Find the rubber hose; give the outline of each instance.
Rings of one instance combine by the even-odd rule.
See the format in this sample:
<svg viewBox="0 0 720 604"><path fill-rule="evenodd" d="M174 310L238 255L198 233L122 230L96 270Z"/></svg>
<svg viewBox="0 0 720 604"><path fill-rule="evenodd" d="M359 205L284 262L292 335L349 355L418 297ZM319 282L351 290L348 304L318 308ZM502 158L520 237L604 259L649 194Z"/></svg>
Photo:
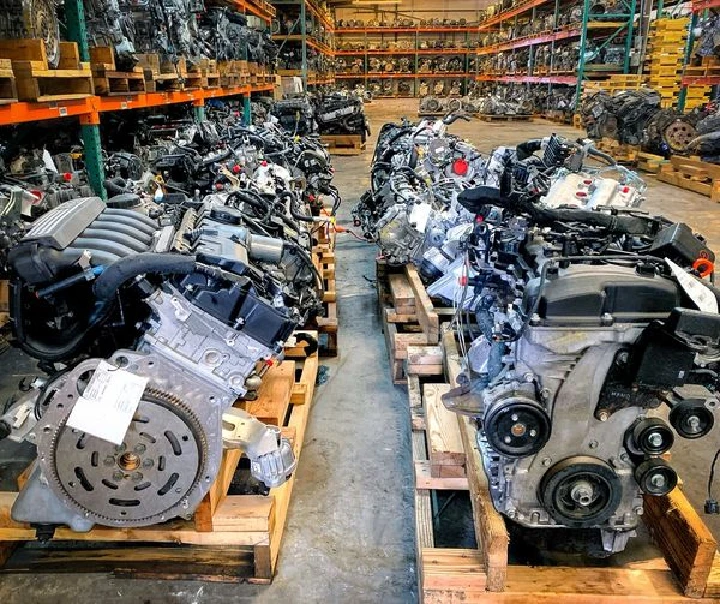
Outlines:
<svg viewBox="0 0 720 604"><path fill-rule="evenodd" d="M145 252L121 259L107 268L96 280L93 288L95 295L100 303L105 304L112 300L119 288L130 279L146 273L163 275L172 274L188 274L195 271L197 263L195 256L165 253Z"/></svg>

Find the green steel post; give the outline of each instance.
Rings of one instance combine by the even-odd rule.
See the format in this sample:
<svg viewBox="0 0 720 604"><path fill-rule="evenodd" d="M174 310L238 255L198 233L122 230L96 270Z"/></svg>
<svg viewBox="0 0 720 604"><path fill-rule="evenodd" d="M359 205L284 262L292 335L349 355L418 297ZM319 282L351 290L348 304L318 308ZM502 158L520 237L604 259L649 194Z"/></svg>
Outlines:
<svg viewBox="0 0 720 604"><path fill-rule="evenodd" d="M534 57L535 45L531 44L529 48L528 59L528 75L531 76L533 75L534 65ZM535 6L533 7L531 13L531 22L535 22L536 12Z"/></svg>
<svg viewBox="0 0 720 604"><path fill-rule="evenodd" d="M623 68L623 73L627 74L630 70L630 53L632 45L633 28L636 9L636 0L631 0L630 9L630 13L628 17L628 21L625 45L625 54Z"/></svg>
<svg viewBox="0 0 720 604"><path fill-rule="evenodd" d="M301 75L303 86L303 90L307 92L307 72L308 68L307 63L307 38L306 15L306 0L299 0L300 4L300 14L301 36Z"/></svg>
<svg viewBox="0 0 720 604"><path fill-rule="evenodd" d="M249 94L243 98L243 117L244 125L248 126L252 124L252 120L251 99Z"/></svg>
<svg viewBox="0 0 720 604"><path fill-rule="evenodd" d="M84 161L90 184L95 193L103 199L107 199L107 193L104 186L104 169L102 157L102 150L99 124L90 125L85 124L80 127L84 148ZM85 21L84 9L82 0L66 0L65 5L65 14L68 39L77 43L80 59L85 62L90 60L88 40Z"/></svg>
<svg viewBox="0 0 720 604"><path fill-rule="evenodd" d="M104 170L102 158L100 133L98 125L82 125L81 128L84 147L85 168L87 172L90 184L95 193L103 199L107 200L107 193L104 186Z"/></svg>
<svg viewBox="0 0 720 604"><path fill-rule="evenodd" d="M694 32L697 22L697 13L693 12L689 24L689 31L684 52L684 58L683 65L686 66L689 64L694 44ZM686 86L682 85L678 97L678 110L682 113L684 110L687 93L687 89Z"/></svg>
<svg viewBox="0 0 720 604"><path fill-rule="evenodd" d="M81 61L90 61L88 39L85 22L84 8L82 0L67 0L65 3L65 15L67 34L68 40L78 43L79 54Z"/></svg>
<svg viewBox="0 0 720 604"><path fill-rule="evenodd" d="M589 16L590 8L590 0L584 0L583 5L582 21L581 36L579 52L576 87L575 104L575 109L577 109L581 96L582 88L582 80L584 76L585 59Z"/></svg>
<svg viewBox="0 0 720 604"><path fill-rule="evenodd" d="M193 109L193 116L196 123L199 123L205 120L205 106L194 106Z"/></svg>

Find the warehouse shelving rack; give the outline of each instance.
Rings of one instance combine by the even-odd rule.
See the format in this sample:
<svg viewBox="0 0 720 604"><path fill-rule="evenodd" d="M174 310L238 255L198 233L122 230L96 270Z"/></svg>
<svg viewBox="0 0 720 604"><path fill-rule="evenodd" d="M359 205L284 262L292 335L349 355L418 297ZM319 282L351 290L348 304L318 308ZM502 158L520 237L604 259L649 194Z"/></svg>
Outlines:
<svg viewBox="0 0 720 604"><path fill-rule="evenodd" d="M467 77L470 58L477 50L470 45L473 41L477 47L478 25L462 26L372 27L355 28L351 27L335 29L336 37L345 36L362 37L364 49L354 50L335 50L335 56L354 56L363 58L364 71L360 73L336 73L336 79L345 79L362 80L366 87L370 80L381 78L386 79L405 79L417 81L421 79L455 79ZM463 60L463 72L418 72L420 58L426 55L446 55L461 56ZM414 60L413 72L369 72L369 59L377 56L412 56ZM451 48L421 48L421 36L427 34L449 35L464 34L465 47ZM378 35L384 37L385 35L394 36L397 43L397 36L413 36L412 48L384 49L369 49L369 39ZM467 93L467 84L465 83L463 93Z"/></svg>
<svg viewBox="0 0 720 604"><path fill-rule="evenodd" d="M204 116L204 101L211 98L230 97L243 97L246 120L250 120L250 98L252 93L272 90L272 85L261 84L223 88L138 94L108 97L91 95L80 99L73 99L50 102L14 102L0 106L0 125L4 126L76 116L80 121L84 150L84 162L90 184L96 193L106 200L100 129L100 117L102 113L112 111L123 111L183 103L192 103L196 117L201 120ZM77 43L81 61L90 61L90 54L82 0L65 0L65 13L68 39ZM274 8L263 0L230 0L229 5L240 12L258 17L268 25L274 15Z"/></svg>
<svg viewBox="0 0 720 604"><path fill-rule="evenodd" d="M576 89L576 105L582 96L582 87L588 72L595 71L587 62L589 51L588 43L597 34L606 35L606 40L595 49L595 54L614 40L621 34L625 34L624 46L625 50L623 64L613 68L600 70L603 74L618 73L630 73L630 52L633 36L633 30L637 7L636 0L623 0L624 12L596 14L591 13L591 0L583 0L582 11L582 21L560 27L559 22L560 11L569 3L559 0L528 0L490 17L480 23L478 28L480 32L487 31L494 27L513 19L516 26L520 17L526 14L533 22L536 18L536 12L539 8L553 6L553 31L539 33L482 47L477 50L478 56L491 55L526 47L530 48L527 74L511 75L475 74L476 80L526 84L546 84L549 93L553 85L574 85ZM578 52L578 65L574 74L564 74L541 76L534 74L534 59L537 45L551 44L551 58L550 71L553 71L553 60L557 43L578 38L580 42Z"/></svg>
<svg viewBox="0 0 720 604"><path fill-rule="evenodd" d="M272 35L272 40L279 44L301 44L301 69L287 70L277 70L280 76L301 77L303 84L303 88L307 90L311 87L335 83L335 73L319 74L308 69L308 47L328 57L335 56L334 42L335 26L333 19L320 8L317 4L310 0L272 0L272 4L277 8L290 7L299 7L299 22L300 32L296 34L284 35L276 34ZM330 45L311 35L307 30L307 18L309 14L312 26L322 25L326 32L330 37Z"/></svg>
<svg viewBox="0 0 720 604"><path fill-rule="evenodd" d="M695 41L694 31L696 27L699 15L707 10L715 8L720 8L720 0L693 0L691 4L691 17L688 36L685 49L685 58L684 62L685 66L689 65L693 48ZM720 75L694 76L684 76L681 81L682 86L679 93L678 100L678 107L680 111L684 110L687 93L687 86L697 85L702 86L715 86L720 85Z"/></svg>

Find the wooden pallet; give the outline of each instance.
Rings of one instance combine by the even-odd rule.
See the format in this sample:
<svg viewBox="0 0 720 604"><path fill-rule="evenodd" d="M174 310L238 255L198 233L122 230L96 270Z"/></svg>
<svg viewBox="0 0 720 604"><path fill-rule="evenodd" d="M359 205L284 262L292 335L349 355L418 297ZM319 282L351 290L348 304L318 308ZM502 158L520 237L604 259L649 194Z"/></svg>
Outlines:
<svg viewBox="0 0 720 604"><path fill-rule="evenodd" d="M153 526L128 529L97 527L86 533L77 533L65 528L58 528L52 541L43 547L34 542L35 531L31 526L10 520L10 510L18 493L0 491L0 572L113 572L117 577L152 579L190 579L212 581L270 583L274 576L295 478L291 477L283 486L271 489L268 496L227 494L242 455L237 449L226 449L216 480L191 520L176 520ZM243 403L245 409L267 423L281 426L283 434L292 440L295 455L300 458L318 371L318 354L306 355L306 345L298 340L292 347L286 347L285 360L271 368L265 375L256 400ZM309 332L310 336L317 338L317 332Z"/></svg>
<svg viewBox="0 0 720 604"><path fill-rule="evenodd" d="M640 145L623 144L613 139L607 138L602 138L601 140L596 142L596 147L600 150L612 156L619 164L634 164L637 160L638 154L641 148Z"/></svg>
<svg viewBox="0 0 720 604"><path fill-rule="evenodd" d="M449 331L442 334L446 384L422 385L422 378L410 376L408 382L415 471L415 515L419 600L427 604L463 603L550 604L621 604L634 601L650 604L679 604L720 602L720 557L711 533L678 488L665 497L646 497L644 519L657 545L647 544L627 563L616 562L611 557L603 566L546 566L536 562L524 564L508 562L510 539L503 517L494 509L476 440L476 429L468 418L455 415L455 425L445 420L438 429L428 418L428 411L437 405L436 396L455 382L461 368L454 334ZM467 488L472 506L475 535L478 545L476 549L434 546L441 532L434 525L438 510L433 508L433 494L436 490L455 489L463 492ZM466 464L466 479L433 477L430 456L436 442L455 453L459 437ZM439 440L427 435L428 430L443 435Z"/></svg>
<svg viewBox="0 0 720 604"><path fill-rule="evenodd" d="M141 94L145 92L145 81L142 67L136 67L130 72L117 71L116 67L113 48L108 47L91 47L90 52L90 61L95 93L100 96L111 96Z"/></svg>
<svg viewBox="0 0 720 604"><path fill-rule="evenodd" d="M332 155L349 156L353 156L360 155L366 148L366 143L362 141L362 137L359 135L321 135L320 139L322 144L328 146L328 150Z"/></svg>
<svg viewBox="0 0 720 604"><path fill-rule="evenodd" d="M441 373L441 363L437 361L437 347L439 340L440 318L422 283L415 267L411 265L393 266L379 259L376 263L376 280L378 299L378 310L383 326L393 382L397 384L407 383L408 372L417 367L417 371L425 375L437 375ZM417 356L410 357L409 350L413 346L420 347ZM426 362L431 357L436 358L435 362Z"/></svg>
<svg viewBox="0 0 720 604"><path fill-rule="evenodd" d="M338 356L338 326L336 280L334 245L330 248L323 245L314 247L312 255L314 264L323 280L323 298L324 316L315 318L313 326L320 333L320 356L333 358Z"/></svg>
<svg viewBox="0 0 720 604"><path fill-rule="evenodd" d="M643 172L655 174L659 173L662 165L666 163L666 159L662 156L643 152L637 153L637 168Z"/></svg>
<svg viewBox="0 0 720 604"><path fill-rule="evenodd" d="M480 120L485 121L532 121L534 117L530 114L500 115L489 114L479 114L478 116Z"/></svg>
<svg viewBox="0 0 720 604"><path fill-rule="evenodd" d="M138 60L138 64L143 70L145 81L145 87L147 92L155 92L175 90L184 90L187 73L186 58L180 57L176 63L170 60L164 59L159 54L136 54L135 56Z"/></svg>
<svg viewBox="0 0 720 604"><path fill-rule="evenodd" d="M94 95L93 79L89 63L80 62L77 43L71 42L59 42L60 57L58 69L51 69L48 63L44 42L39 39L0 40L0 59L11 60L18 100L25 101L49 102L82 98ZM13 93L12 85L6 81L6 93ZM4 77L8 77L7 62L2 66Z"/></svg>
<svg viewBox="0 0 720 604"><path fill-rule="evenodd" d="M0 105L16 102L18 101L18 95L16 83L12 66L12 61L9 59L0 59Z"/></svg>
<svg viewBox="0 0 720 604"><path fill-rule="evenodd" d="M187 69L185 89L212 89L219 88L221 84L221 74L218 69L218 61L209 59L200 59L195 61L193 65Z"/></svg>
<svg viewBox="0 0 720 604"><path fill-rule="evenodd" d="M659 180L709 197L714 202L720 202L720 166L692 158L673 157L670 162L663 164L657 176Z"/></svg>

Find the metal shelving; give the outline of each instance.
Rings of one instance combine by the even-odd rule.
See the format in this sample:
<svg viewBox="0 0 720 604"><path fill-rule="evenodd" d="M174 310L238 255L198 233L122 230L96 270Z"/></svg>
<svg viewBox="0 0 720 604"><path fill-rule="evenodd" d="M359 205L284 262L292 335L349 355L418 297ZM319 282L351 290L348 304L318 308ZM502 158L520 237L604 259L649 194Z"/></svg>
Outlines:
<svg viewBox="0 0 720 604"><path fill-rule="evenodd" d="M316 86L334 83L334 74L322 74L314 77L312 71L308 69L308 48L312 48L322 55L333 57L336 53L333 47L335 27L332 19L311 0L271 0L275 8L298 7L300 34L272 34L272 39L281 44L301 44L301 68L297 70L282 70L281 75L291 75L302 78L303 88L307 90L309 86ZM330 36L330 45L307 32L307 19L309 15L312 29L321 26Z"/></svg>
<svg viewBox="0 0 720 604"><path fill-rule="evenodd" d="M336 78L360 80L367 86L369 80L380 79L409 79L416 80L423 79L468 78L469 57L475 54L476 48L471 46L471 41L477 43L477 38L470 39L479 32L477 24L470 26L388 27L336 28L335 36L362 36L364 48L355 50L335 50L335 56L350 56L363 57L363 73L336 73ZM414 56L413 72L369 72L369 58L378 56ZM463 72L419 72L420 56L458 56L462 58ZM427 34L465 34L464 39L465 46L456 48L421 48L421 36ZM413 36L412 48L391 48L371 49L368 36Z"/></svg>
<svg viewBox="0 0 720 604"><path fill-rule="evenodd" d="M696 27L699 14L707 10L716 8L720 8L720 0L693 0L691 4L691 19L689 27L689 32L685 48L685 56L684 65L689 66L692 50L695 40L694 32ZM682 87L679 92L678 99L678 107L681 111L684 110L688 86L715 86L720 85L720 75L713 75L711 76L683 76L681 82Z"/></svg>
<svg viewBox="0 0 720 604"><path fill-rule="evenodd" d="M112 111L123 111L181 103L192 103L197 110L196 116L200 117L205 99L232 96L244 97L246 114L249 118L250 96L252 92L271 90L272 86L264 84L260 86L242 86L222 89L163 92L109 97L95 96L48 103L26 102L14 102L0 106L0 125L4 126L69 117L79 118L84 146L84 161L90 184L97 194L106 199L102 156L100 126L101 113ZM90 61L89 48L82 0L65 0L66 27L68 39L77 43L81 61ZM257 17L269 24L274 16L274 8L263 0L230 0L229 4L237 10Z"/></svg>
<svg viewBox="0 0 720 604"><path fill-rule="evenodd" d="M529 0L490 17L481 23L478 28L481 33L513 19L516 29L520 17L528 17L531 22L537 20L537 9L552 7L553 31L546 31L482 47L477 50L477 56L487 56L529 47L527 74L511 75L477 74L476 81L494 81L507 83L546 84L549 92L553 85L567 85L576 87L576 104L581 97L583 83L588 72L593 69L586 63L591 53L589 42L596 39L596 34L606 37L605 41L600 44L592 51L595 55L621 35L624 35L624 57L623 64L611 69L602 69L603 73L619 72L628 73L630 69L630 49L632 44L634 21L636 14L636 0L623 0L624 12L596 14L591 13L591 0L583 0L582 13L582 22L561 26L559 16L562 9L567 7L565 0ZM572 75L553 74L554 58L556 54L556 43L567 41L579 38L578 57L577 67ZM535 56L537 51L536 47L545 44L551 44L549 75L536 74Z"/></svg>

